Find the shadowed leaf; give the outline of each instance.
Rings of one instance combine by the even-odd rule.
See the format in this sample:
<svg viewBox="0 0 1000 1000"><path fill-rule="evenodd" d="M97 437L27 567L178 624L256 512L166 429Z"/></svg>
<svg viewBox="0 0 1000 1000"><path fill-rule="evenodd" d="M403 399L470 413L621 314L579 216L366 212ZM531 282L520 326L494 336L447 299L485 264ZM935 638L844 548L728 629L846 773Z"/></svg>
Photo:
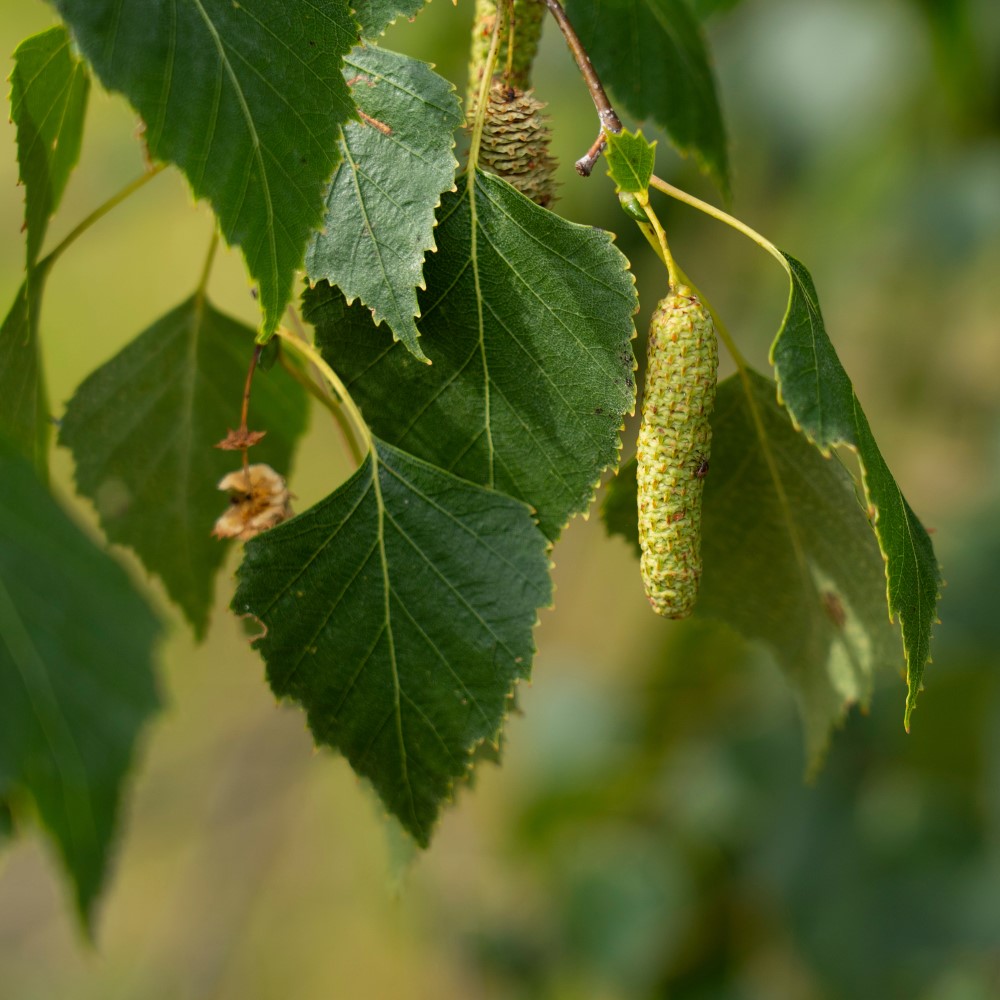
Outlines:
<svg viewBox="0 0 1000 1000"><path fill-rule="evenodd" d="M854 449L862 465L864 491L870 516L885 562L889 616L899 621L906 653L908 692L904 719L907 730L930 654L931 627L936 622L940 575L930 537L906 500L881 455L851 383L827 335L813 281L805 267L789 254L782 254L792 284L785 318L770 351L780 397L798 428L825 454L838 445Z"/></svg>
<svg viewBox="0 0 1000 1000"><path fill-rule="evenodd" d="M90 921L94 901L103 881L115 832L122 782L131 764L138 732L158 705L152 670L152 647L160 626L121 568L67 517L21 458L0 442L0 644L0 801L18 792L30 794L74 882L78 908L85 923Z"/></svg>
<svg viewBox="0 0 1000 1000"><path fill-rule="evenodd" d="M792 425L787 414L776 401L774 383L752 372L746 387L736 375L720 384L713 420L713 448L704 494L702 553L704 568L696 616L722 619L747 638L760 640L770 648L793 688L803 716L810 769L819 765L832 727L840 722L849 704L868 705L874 669L901 666L900 644L884 613L884 576L881 556L849 474L837 460L822 457ZM609 531L627 537L637 551L635 460L627 463L609 487L602 512Z"/></svg>
<svg viewBox="0 0 1000 1000"><path fill-rule="evenodd" d="M78 491L93 501L109 540L133 548L149 571L158 576L201 638L205 634L216 578L227 548L211 535L213 521L225 510L226 496L215 488L222 476L240 466L240 457L215 448L224 431L238 422L245 378L253 349L254 331L195 296L165 315L91 375L77 388L61 424L60 442L74 453ZM303 390L280 368L254 376L250 420L269 433L253 448L252 457L287 473L298 437L304 430L307 406Z"/></svg>

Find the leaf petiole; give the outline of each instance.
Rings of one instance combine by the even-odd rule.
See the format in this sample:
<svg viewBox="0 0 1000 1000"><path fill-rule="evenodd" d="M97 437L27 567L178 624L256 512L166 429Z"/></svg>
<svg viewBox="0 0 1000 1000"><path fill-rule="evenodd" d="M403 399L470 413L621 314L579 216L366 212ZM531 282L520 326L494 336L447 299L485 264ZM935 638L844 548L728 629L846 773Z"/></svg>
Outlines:
<svg viewBox="0 0 1000 1000"><path fill-rule="evenodd" d="M509 15L504 2L497 5L497 14L490 45L483 67L483 72L479 87L478 97L476 101L474 118L468 158L467 174L473 178L477 166L489 95L506 19Z"/></svg>
<svg viewBox="0 0 1000 1000"><path fill-rule="evenodd" d="M82 220L44 259L38 266L51 265L81 236L97 222L165 169L166 164L159 163L153 165L148 171L125 186Z"/></svg>
<svg viewBox="0 0 1000 1000"><path fill-rule="evenodd" d="M671 197L714 218L740 232L776 258L785 270L791 274L787 260L778 248L762 235L735 217L665 181L654 174L650 180L650 186Z"/></svg>
<svg viewBox="0 0 1000 1000"><path fill-rule="evenodd" d="M274 333L292 350L317 368L339 399L363 441L366 451L374 453L372 434L360 411L350 396L341 380L314 346L280 325ZM353 444L353 438L348 436L348 442L354 456L360 461L362 457Z"/></svg>
<svg viewBox="0 0 1000 1000"><path fill-rule="evenodd" d="M294 379L315 399L331 413L342 435L353 460L359 465L363 460L363 454L339 403L318 387L314 380L304 373L297 363L289 359L284 350L278 352L278 360L284 370Z"/></svg>

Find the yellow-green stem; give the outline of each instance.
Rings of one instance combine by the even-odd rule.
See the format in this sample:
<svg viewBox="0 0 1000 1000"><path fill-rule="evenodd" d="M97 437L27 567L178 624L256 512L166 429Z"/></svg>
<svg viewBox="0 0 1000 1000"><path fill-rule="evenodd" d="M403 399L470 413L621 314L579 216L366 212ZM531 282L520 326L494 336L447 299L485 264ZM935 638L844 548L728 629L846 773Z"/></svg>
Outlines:
<svg viewBox="0 0 1000 1000"><path fill-rule="evenodd" d="M204 299L219 243L218 229L213 226L212 236L206 256L201 275L196 290L196 297L199 299Z"/></svg>
<svg viewBox="0 0 1000 1000"><path fill-rule="evenodd" d="M151 169L127 185L92 212L65 237L46 257L38 266L51 265L82 235L92 226L118 205L132 195L166 168L166 164L155 164Z"/></svg>
<svg viewBox="0 0 1000 1000"><path fill-rule="evenodd" d="M646 213L654 232L661 251L660 255L668 271L668 278L671 289L676 289L680 282L679 275L679 270L670 251L665 232L655 212L649 202L648 193L644 191L637 194L637 199Z"/></svg>
<svg viewBox="0 0 1000 1000"><path fill-rule="evenodd" d="M471 184L477 166L487 106L487 97L498 57L500 42L505 25L506 7L502 4L497 7L497 17L495 22L490 46L484 62L483 72L475 107L475 113L468 157L468 174Z"/></svg>
<svg viewBox="0 0 1000 1000"><path fill-rule="evenodd" d="M289 359L282 349L277 357L284 370L304 388L307 392L330 412L345 442L347 448L356 464L360 465L363 459L363 454L352 431L350 422L346 418L338 401L322 391L312 379L294 362Z"/></svg>
<svg viewBox="0 0 1000 1000"><path fill-rule="evenodd" d="M786 271L790 270L787 261L779 249L762 235L738 219L722 210L684 191L653 175L650 181L650 186L661 192L706 214L742 233L777 259Z"/></svg>
<svg viewBox="0 0 1000 1000"><path fill-rule="evenodd" d="M785 491L756 400L752 390L749 365L737 347L727 328L711 305L682 272L678 269L680 275L708 307L719 336L734 360L744 391L756 434L780 504L785 514L794 551L804 579L811 579L803 546L794 525L791 503ZM777 247L760 234L736 218L653 175L650 186L728 225L747 236L777 259L790 274L789 265Z"/></svg>
<svg viewBox="0 0 1000 1000"><path fill-rule="evenodd" d="M339 398L344 409L357 430L367 451L374 452L372 434L361 413L347 391L342 381L312 344L300 339L295 334L280 326L275 333L289 348L312 364L327 381Z"/></svg>

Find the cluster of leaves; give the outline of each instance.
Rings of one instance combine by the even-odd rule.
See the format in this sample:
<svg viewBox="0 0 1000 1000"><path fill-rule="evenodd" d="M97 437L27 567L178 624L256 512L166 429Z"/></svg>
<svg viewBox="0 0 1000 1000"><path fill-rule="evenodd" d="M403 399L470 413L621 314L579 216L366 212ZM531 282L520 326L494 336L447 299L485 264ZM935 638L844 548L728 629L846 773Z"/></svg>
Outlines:
<svg viewBox="0 0 1000 1000"><path fill-rule="evenodd" d="M78 491L93 502L108 540L130 547L203 636L224 548L207 536L219 502L214 486L231 461L210 448L231 421L254 345L275 335L302 268L310 279L301 308L335 377L364 414L366 451L356 472L313 509L247 543L232 607L266 627L258 642L273 691L303 705L316 741L339 749L419 845L426 845L441 807L482 757L494 756L516 682L530 673L537 610L551 601L547 554L571 516L588 508L603 471L618 464L623 418L635 408L633 321L638 302L627 262L606 232L566 222L473 165L456 175L455 132L465 118L453 88L427 65L372 43L397 16L417 14L424 0L242 0L179 5L124 0L53 0L83 58L60 26L26 41L16 52L11 104L26 202L26 279L0 331L0 460L8 483L0 564L0 799L17 815L34 800L74 876L81 913L88 914L105 868L120 786L138 727L155 707L151 663L156 620L118 568L48 498L45 483L50 418L39 360L39 314L45 278L65 244L40 257L46 230L81 148L90 71L139 111L151 160L176 165L213 208L224 240L241 249L262 305L257 332L218 311L201 286L80 384L61 421L60 442L74 453ZM771 646L800 691L815 755L847 702L866 698L873 667L900 659L881 596L887 559L890 612L902 620L913 698L925 659L938 582L929 542L889 475L825 332L808 273L788 257L793 293L773 354L778 385L746 369L721 387L706 508L704 610ZM621 0L606 7L569 0L568 13L626 111L656 121L727 190L726 136L701 31L685 0ZM268 430L254 457L287 471L306 420L305 373L286 358L293 378L279 366L258 377L253 397L254 424ZM647 196L653 157L644 139L627 136L612 146L613 175L621 190ZM625 473L608 496L610 528L634 537L635 511ZM852 478L824 455L841 443L856 449L864 467L867 508L858 504ZM109 665L92 641L114 627L120 661ZM59 576L63 592L40 587Z"/></svg>

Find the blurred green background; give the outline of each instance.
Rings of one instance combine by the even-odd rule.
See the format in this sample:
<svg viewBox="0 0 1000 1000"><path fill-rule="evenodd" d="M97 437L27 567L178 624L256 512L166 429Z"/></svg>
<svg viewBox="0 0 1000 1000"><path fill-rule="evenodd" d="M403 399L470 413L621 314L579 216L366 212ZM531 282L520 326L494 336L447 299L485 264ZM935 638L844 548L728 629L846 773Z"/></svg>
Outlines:
<svg viewBox="0 0 1000 1000"><path fill-rule="evenodd" d="M175 612L160 661L165 710L148 732L128 794L115 866L100 909L96 948L81 939L52 850L37 831L0 852L0 999L21 1000L397 998L411 1000L560 1000L904 998L974 1000L1000 997L1000 90L1000 5L994 0L702 0L732 138L736 213L810 266L830 330L893 472L934 537L947 581L925 692L909 738L902 732L903 682L886 670L868 716L850 716L815 784L804 786L802 738L792 695L766 654L704 623L662 623L648 612L634 559L622 541L605 539L598 517L575 520L554 552L557 608L542 614L533 683L521 690L502 769L486 768L443 819L431 851L409 866L370 795L340 758L313 751L300 711L275 704L263 681L263 666L226 610L236 551L224 576L209 642L196 648ZM170 170L98 225L60 263L49 282L41 328L51 399L57 412L82 378L193 289L213 223ZM783 273L748 241L686 208L657 202L682 265L705 290L760 369L786 303ZM577 178L571 164L591 143L597 123L560 36L547 26L536 84L553 117L563 215L620 232L619 245L633 260L645 312L663 290L664 276L619 209L607 177ZM50 233L50 245L142 168L134 115L122 101L94 90L80 167ZM472 0L436 0L414 21L391 28L385 44L435 62L462 89ZM350 469L334 430L318 412L290 480L303 508L336 486ZM13 127L0 139L0 302L9 304L21 279L22 250ZM229 253L217 265L209 291L218 305L254 324L257 315L239 259ZM55 21L37 0L3 0L0 48L8 56L21 38ZM661 141L658 172L705 198L715 192ZM56 452L54 485L82 522L94 527L93 510L72 500L71 461Z"/></svg>

